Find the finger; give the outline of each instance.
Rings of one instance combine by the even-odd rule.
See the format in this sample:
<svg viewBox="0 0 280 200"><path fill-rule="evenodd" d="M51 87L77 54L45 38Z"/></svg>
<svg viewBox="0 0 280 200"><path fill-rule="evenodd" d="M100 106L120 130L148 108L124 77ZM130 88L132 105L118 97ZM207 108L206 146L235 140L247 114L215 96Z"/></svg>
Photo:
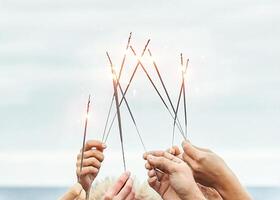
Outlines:
<svg viewBox="0 0 280 200"><path fill-rule="evenodd" d="M201 157L200 153L201 155L201 151L193 147L190 142L186 141L185 140L182 144L183 149L185 154L186 154L190 157L195 160L199 160L200 156Z"/></svg>
<svg viewBox="0 0 280 200"><path fill-rule="evenodd" d="M174 146L172 147L168 149L167 148L167 152L175 156L177 156L181 154L180 150L178 146Z"/></svg>
<svg viewBox="0 0 280 200"><path fill-rule="evenodd" d="M209 152L212 152L210 149L199 147L192 144L193 147L201 151L207 152L211 153Z"/></svg>
<svg viewBox="0 0 280 200"><path fill-rule="evenodd" d="M94 174L95 176L98 172L100 170L96 168L91 166L87 166L89 167L83 167L81 172L79 167L78 169L77 167L76 174L77 172L77 176L84 176L90 174Z"/></svg>
<svg viewBox="0 0 280 200"><path fill-rule="evenodd" d="M69 189L64 196L59 199L61 200L73 200L80 195L83 190L82 186L78 183L77 183Z"/></svg>
<svg viewBox="0 0 280 200"><path fill-rule="evenodd" d="M94 149L90 149L92 150L85 151L84 154L84 159L87 158L93 157L97 159L101 162L104 160L104 155L102 151ZM81 155L83 154L80 153L77 158L77 160L80 160L81 159Z"/></svg>
<svg viewBox="0 0 280 200"><path fill-rule="evenodd" d="M162 156L163 156L165 152L166 151L158 150L154 150L156 151L151 151L144 153L143 157L146 161L148 156L148 155L159 156L157 157Z"/></svg>
<svg viewBox="0 0 280 200"><path fill-rule="evenodd" d="M196 165L196 161L194 160L186 154L184 152L182 157L184 162L185 162L192 168L190 169L194 169L195 165Z"/></svg>
<svg viewBox="0 0 280 200"><path fill-rule="evenodd" d="M116 198L116 199L121 200L125 199L127 196L128 198L128 196L132 190L133 186L133 181L130 177L126 182L124 186L118 194Z"/></svg>
<svg viewBox="0 0 280 200"><path fill-rule="evenodd" d="M174 170L175 165L176 167L176 163L172 161L171 160L164 157L157 157L152 155L148 155L147 158L148 161L150 165L155 167L164 172L168 174L172 173Z"/></svg>
<svg viewBox="0 0 280 200"><path fill-rule="evenodd" d="M148 170L152 170L153 168L148 161L146 164L145 162L145 168Z"/></svg>
<svg viewBox="0 0 280 200"><path fill-rule="evenodd" d="M96 159L92 157L93 158L84 159L82 165L83 167L92 166L98 169L101 167L101 162ZM80 162L77 162L76 167L79 168L81 164Z"/></svg>
<svg viewBox="0 0 280 200"><path fill-rule="evenodd" d="M147 156L152 155L158 157L164 157L170 160L172 160L179 163L180 162L182 161L175 156L165 151L158 150L160 151L153 151L147 152Z"/></svg>
<svg viewBox="0 0 280 200"><path fill-rule="evenodd" d="M132 190L128 196L127 196L125 200L134 200L135 198L135 191L133 188Z"/></svg>
<svg viewBox="0 0 280 200"><path fill-rule="evenodd" d="M126 172L122 174L117 181L113 187L107 192L108 196L114 196L119 193L121 189L125 184L129 178L130 176L130 172Z"/></svg>
<svg viewBox="0 0 280 200"><path fill-rule="evenodd" d="M162 156L166 158L175 162L180 163L182 162L182 160L175 156L167 152L164 152Z"/></svg>
<svg viewBox="0 0 280 200"><path fill-rule="evenodd" d="M147 173L147 174L150 178L156 176L156 172L153 168L151 171L150 169Z"/></svg>
<svg viewBox="0 0 280 200"><path fill-rule="evenodd" d="M156 178L157 176L158 181L161 181L163 176L164 176L164 173L157 169L154 169L156 173Z"/></svg>
<svg viewBox="0 0 280 200"><path fill-rule="evenodd" d="M159 191L160 185L160 183L157 179L157 177L151 177L150 179L149 177L147 181L151 188L152 187L155 191Z"/></svg>
<svg viewBox="0 0 280 200"><path fill-rule="evenodd" d="M101 150L105 149L107 147L106 144L102 143L101 141L95 140L88 140L85 145L84 151L87 151L93 148L95 148Z"/></svg>

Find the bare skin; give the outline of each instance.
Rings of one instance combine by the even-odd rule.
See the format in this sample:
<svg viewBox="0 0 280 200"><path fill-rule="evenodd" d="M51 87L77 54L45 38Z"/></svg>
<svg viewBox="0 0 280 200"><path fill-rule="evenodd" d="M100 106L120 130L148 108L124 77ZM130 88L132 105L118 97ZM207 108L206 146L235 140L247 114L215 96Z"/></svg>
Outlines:
<svg viewBox="0 0 280 200"><path fill-rule="evenodd" d="M167 152L163 151L154 151L152 152L145 153L143 157L147 162L145 166L148 170L148 183L155 191L159 193L164 200L171 200L169 199L175 200L179 199L184 200L206 200L194 180L191 169L180 159Z"/></svg>
<svg viewBox="0 0 280 200"><path fill-rule="evenodd" d="M131 177L130 176L130 172L124 172L119 178L113 187L108 190L104 196L103 200L134 200L135 198L135 191L133 187L133 181Z"/></svg>
<svg viewBox="0 0 280 200"><path fill-rule="evenodd" d="M78 183L77 183L69 189L61 198L58 199L61 200L85 200L86 198L86 192L83 190L82 186Z"/></svg>
<svg viewBox="0 0 280 200"><path fill-rule="evenodd" d="M193 145L188 141L182 143L183 150L184 150L183 154L178 154L178 149L180 148L175 148L174 150L178 156L182 158L191 168L193 172L194 177L197 182L203 185L208 187L212 187L217 190L224 200L251 200L250 196L245 189L240 183L238 179L231 170L226 164L223 159L216 154L211 151L212 150L197 147Z"/></svg>
<svg viewBox="0 0 280 200"><path fill-rule="evenodd" d="M76 172L78 179L80 176L79 182L82 186L84 190L88 193L94 180L98 174L101 164L104 159L104 155L103 152L106 147L107 146L103 143L99 141L95 140L90 140L86 142L85 147L82 171L80 171L81 163L82 151L78 154L77 158L76 167Z"/></svg>
<svg viewBox="0 0 280 200"><path fill-rule="evenodd" d="M223 200L220 194L212 187L208 187L198 183L197 184L200 190L203 194L206 199L211 200ZM183 154L180 150L178 146L174 146L171 148L167 149L167 153L168 152L177 157L183 160Z"/></svg>

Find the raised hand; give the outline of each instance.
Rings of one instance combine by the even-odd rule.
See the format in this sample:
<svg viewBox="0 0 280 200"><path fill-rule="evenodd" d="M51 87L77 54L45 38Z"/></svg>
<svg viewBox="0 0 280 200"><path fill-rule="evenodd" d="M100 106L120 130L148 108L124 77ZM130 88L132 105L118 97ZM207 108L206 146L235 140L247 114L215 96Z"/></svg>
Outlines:
<svg viewBox="0 0 280 200"><path fill-rule="evenodd" d="M220 194L212 187L208 187L200 184L198 182L197 184L200 190L203 194L206 199L211 200L222 200L222 198ZM181 159L183 159L183 154L180 150L178 146L174 146L171 148L167 149L167 153L168 152L177 157Z"/></svg>
<svg viewBox="0 0 280 200"><path fill-rule="evenodd" d="M131 177L130 176L130 172L124 172L119 178L113 187L110 188L106 193L103 198L103 200L134 200L135 198L135 192L133 186L133 181Z"/></svg>
<svg viewBox="0 0 280 200"><path fill-rule="evenodd" d="M85 146L83 163L81 172L81 167L82 149L81 151L78 155L77 157L76 170L77 177L79 178L79 183L81 184L85 191L89 191L91 187L92 183L98 174L101 164L104 159L103 151L106 147L106 145L99 141L95 140L90 140L86 142Z"/></svg>
<svg viewBox="0 0 280 200"><path fill-rule="evenodd" d="M179 199L186 200L193 199L197 199L204 200L205 199L203 195L198 188L193 177L191 170L186 163L180 159L167 152L163 151L154 151L152 152L145 153L143 157L147 160L146 167L149 171L148 172L149 177L148 181L151 186L155 191L159 193L164 200L175 199L173 200ZM158 172L158 170L162 172Z"/></svg>
<svg viewBox="0 0 280 200"><path fill-rule="evenodd" d="M205 186L212 187L216 189L222 197L223 199L228 200L247 200L251 199L251 198L245 189L231 170L226 164L223 159L216 154L211 151L212 150L197 147L193 145L188 141L182 143L182 145L184 152L182 156L183 160L190 166L193 172L196 181L200 183Z"/></svg>

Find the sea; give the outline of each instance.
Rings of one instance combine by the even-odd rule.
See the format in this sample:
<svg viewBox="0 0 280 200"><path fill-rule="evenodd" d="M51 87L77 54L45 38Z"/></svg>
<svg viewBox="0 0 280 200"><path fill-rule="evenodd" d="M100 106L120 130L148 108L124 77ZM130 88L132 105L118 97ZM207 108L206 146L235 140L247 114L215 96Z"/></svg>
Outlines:
<svg viewBox="0 0 280 200"><path fill-rule="evenodd" d="M54 200L59 198L67 189L68 188L60 187L7 187L0 187L0 200ZM280 200L280 187L248 187L248 189L254 200Z"/></svg>

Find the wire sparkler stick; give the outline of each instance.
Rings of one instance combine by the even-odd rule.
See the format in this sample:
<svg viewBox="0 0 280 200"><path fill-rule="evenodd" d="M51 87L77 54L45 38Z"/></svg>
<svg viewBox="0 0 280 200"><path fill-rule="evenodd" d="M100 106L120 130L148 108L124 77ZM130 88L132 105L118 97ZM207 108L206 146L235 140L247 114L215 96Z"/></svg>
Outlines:
<svg viewBox="0 0 280 200"><path fill-rule="evenodd" d="M110 63L111 68L111 72L113 76L113 84L115 100L117 112L118 122L119 134L121 143L122 153L123 163L124 167L124 171L126 171L126 166L124 150L123 139L122 128L121 121L121 117L119 105L119 101L117 88L118 82L115 70L112 63L108 53L107 51L106 53Z"/></svg>
<svg viewBox="0 0 280 200"><path fill-rule="evenodd" d="M132 120L134 125L136 129L136 131L141 142L144 152L147 152L146 146L144 144L143 139L140 133L139 129L137 125L134 117L133 116L132 112L128 103L126 99L127 98L124 98L125 102L126 105ZM124 95L124 93L120 84L119 83L119 87L122 95Z"/></svg>
<svg viewBox="0 0 280 200"><path fill-rule="evenodd" d="M187 61L185 69L183 69L184 65L183 67L183 59L182 52L180 56L181 60L181 64L182 76L182 83L180 89L179 95L176 107L175 118L176 120L178 113L178 111L179 107L182 94L183 91L184 95L184 108L185 124L185 130L186 132L187 130L187 120L186 103L186 99L184 91L185 87L184 84L185 86L184 82L184 78L186 71L188 67L189 59L187 59ZM174 143L175 129L175 121L174 119L173 127L172 142L172 147ZM187 138L187 135L185 131L185 139Z"/></svg>
<svg viewBox="0 0 280 200"><path fill-rule="evenodd" d="M130 107L127 101L126 97L124 97L124 100L127 108L129 112L130 116L132 120L136 130L139 138L141 142L143 148L145 152L147 151L145 146L141 135L138 127L136 123L136 121L133 115ZM118 85L122 95L124 94L123 90L120 84L120 82ZM108 57L110 62L112 62L112 61L109 56L109 54L107 55Z"/></svg>
<svg viewBox="0 0 280 200"><path fill-rule="evenodd" d="M140 61L138 61L138 62L134 68L134 70L130 78L128 85L127 85L122 97L121 102L120 100L120 104L119 106L121 105L124 99L124 97L126 94L130 86L133 79L140 64ZM105 138L105 144L107 140L109 135L114 122L117 115L117 112L115 113L110 125ZM150 41L150 38L145 45L143 50L141 54L141 57L143 57L148 46Z"/></svg>
<svg viewBox="0 0 280 200"><path fill-rule="evenodd" d="M127 43L126 47L126 51L123 57L122 62L118 76L118 83L119 85L119 81L121 77L124 65L126 59L127 51L129 47L131 39L132 33L133 32L130 32ZM110 105L108 113L106 120L106 121L102 137L102 140L100 141L103 141L105 136L106 130L108 125L109 119L111 112L114 99L114 93L112 96Z"/></svg>
<svg viewBox="0 0 280 200"><path fill-rule="evenodd" d="M90 94L88 98L87 108L87 112L85 120L84 135L83 140L82 155L81 160L80 171L80 175L81 173L83 168L84 154L85 148L86 138L87 132L88 116L90 104ZM86 200L88 200L89 199L90 191L91 190L87 191L86 192ZM79 179L79 183L81 179L81 174L78 179Z"/></svg>
<svg viewBox="0 0 280 200"><path fill-rule="evenodd" d="M162 102L166 108L172 118L175 119L175 118L171 112L165 101L155 85L149 74L144 66L139 59L138 59L140 63L140 65L148 78L153 87L160 98ZM184 135L182 130L181 130L179 125L178 124L176 120L176 124L178 128L179 129L181 134ZM134 55L137 56L137 55L132 46L130 46L131 49Z"/></svg>
<svg viewBox="0 0 280 200"><path fill-rule="evenodd" d="M183 94L184 108L184 112L185 128L185 135L187 138L187 112L186 97L185 81L185 74L188 66L189 60L190 59L187 59L185 71L184 69L184 72L182 67L182 78L183 90ZM183 56L181 52L181 64L183 68Z"/></svg>
<svg viewBox="0 0 280 200"><path fill-rule="evenodd" d="M90 100L91 96L90 94L88 98L86 113L85 122L84 128L83 139L82 150L81 161L80 168L80 172L82 172L82 171L83 162L84 158L85 144L87 132L87 127L88 121L89 111L91 99ZM80 176L78 178L79 180L77 181L80 181Z"/></svg>
<svg viewBox="0 0 280 200"><path fill-rule="evenodd" d="M153 65L156 70L157 74L164 89L166 95L173 111L175 115L175 112L176 114L174 106L172 102L169 94L163 80L157 65L154 59L153 61ZM179 124L181 130L183 131L180 121L180 120L175 117L175 120L178 120L178 124ZM153 58L152 54L149 48L148 51L151 58Z"/></svg>
<svg viewBox="0 0 280 200"><path fill-rule="evenodd" d="M179 107L182 94L183 86L183 84L181 84L181 86L178 98L177 104L176 106L175 117L173 125L172 140L172 147L174 144L175 130L175 125L178 114L178 111Z"/></svg>

